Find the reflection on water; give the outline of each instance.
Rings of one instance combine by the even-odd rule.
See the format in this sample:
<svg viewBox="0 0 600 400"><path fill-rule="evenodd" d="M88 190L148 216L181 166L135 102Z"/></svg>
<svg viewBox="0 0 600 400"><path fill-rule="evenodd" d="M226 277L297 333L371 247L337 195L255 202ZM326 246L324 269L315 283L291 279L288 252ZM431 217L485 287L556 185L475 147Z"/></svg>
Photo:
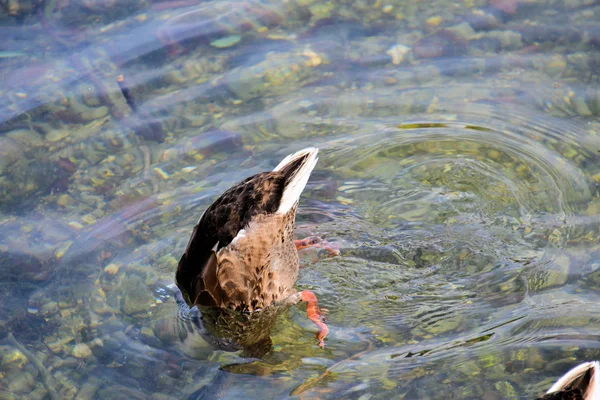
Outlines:
<svg viewBox="0 0 600 400"><path fill-rule="evenodd" d="M0 224L0 398L282 398L286 397L370 399L395 398L535 398L575 364L599 358L600 174L600 5L588 1L489 0L450 2L195 1L0 1ZM258 360L215 349L183 326L168 287L196 219L217 195L246 176L272 168L284 156L309 144L321 148L321 157L302 198L297 221L297 236L319 235L341 246L341 255L330 259L312 250L302 251L299 288L313 290L327 309L330 331L324 351L315 346L314 329L301 307L290 307L270 330L273 350Z"/></svg>

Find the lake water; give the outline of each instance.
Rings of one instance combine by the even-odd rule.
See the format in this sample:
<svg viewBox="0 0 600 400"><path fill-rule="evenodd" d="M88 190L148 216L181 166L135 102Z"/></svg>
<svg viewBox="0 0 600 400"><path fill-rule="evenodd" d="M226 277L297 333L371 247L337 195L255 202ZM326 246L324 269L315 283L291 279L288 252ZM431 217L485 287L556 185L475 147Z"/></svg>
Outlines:
<svg viewBox="0 0 600 400"><path fill-rule="evenodd" d="M600 357L600 3L586 0L340 1L210 1L10 0L0 6L0 399L282 399L532 399L544 393L559 376L578 363ZM166 286L173 282L176 266L198 217L217 195L249 175L272 168L286 155L309 145L320 148L320 160L301 199L296 228L298 237L318 235L341 249L335 258L315 249L302 250L298 288L313 290L328 313L329 337L321 350L303 305L294 306L278 317L271 333L273 348L262 360L214 349L200 339L183 343L177 331L177 307Z"/></svg>

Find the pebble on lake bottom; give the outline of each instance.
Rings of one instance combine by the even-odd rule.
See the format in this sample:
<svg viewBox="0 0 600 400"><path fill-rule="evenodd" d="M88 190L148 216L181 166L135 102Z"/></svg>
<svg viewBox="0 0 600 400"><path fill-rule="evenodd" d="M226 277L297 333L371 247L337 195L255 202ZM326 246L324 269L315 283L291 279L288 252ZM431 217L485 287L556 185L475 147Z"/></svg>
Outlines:
<svg viewBox="0 0 600 400"><path fill-rule="evenodd" d="M90 357L92 354L92 352L89 346L83 343L79 343L74 346L72 350L72 354L74 357L82 359Z"/></svg>

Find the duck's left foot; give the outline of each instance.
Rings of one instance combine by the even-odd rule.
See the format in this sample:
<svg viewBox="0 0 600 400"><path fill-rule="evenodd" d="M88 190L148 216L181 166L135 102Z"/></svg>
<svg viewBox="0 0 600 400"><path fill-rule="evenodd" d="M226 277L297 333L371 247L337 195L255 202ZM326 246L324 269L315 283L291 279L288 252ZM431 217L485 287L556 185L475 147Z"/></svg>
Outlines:
<svg viewBox="0 0 600 400"><path fill-rule="evenodd" d="M316 336L319 343L319 347L324 348L325 345L324 340L328 333L328 328L325 322L325 319L318 306L317 298L313 292L309 290L305 290L300 293L302 301L307 303L307 316L310 320L314 322L319 329L319 331Z"/></svg>
<svg viewBox="0 0 600 400"><path fill-rule="evenodd" d="M318 236L312 236L299 240L295 240L294 242L296 246L297 250L299 250L311 247L315 247L324 249L330 257L336 256L340 254L339 248L330 243L328 243Z"/></svg>

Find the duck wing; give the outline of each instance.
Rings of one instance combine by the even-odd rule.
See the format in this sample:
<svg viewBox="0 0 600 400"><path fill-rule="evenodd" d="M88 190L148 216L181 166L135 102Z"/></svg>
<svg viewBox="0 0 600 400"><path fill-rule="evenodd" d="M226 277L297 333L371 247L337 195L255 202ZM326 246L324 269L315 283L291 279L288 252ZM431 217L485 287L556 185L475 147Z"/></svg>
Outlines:
<svg viewBox="0 0 600 400"><path fill-rule="evenodd" d="M277 209L283 192L284 178L278 173L267 172L255 175L229 189L207 208L194 228L189 242L183 255L180 260L176 275L176 281L188 303L210 306L217 306L221 304L221 297L220 288L217 281L217 261L216 252L230 244L237 235L250 221L256 214L273 214Z"/></svg>

